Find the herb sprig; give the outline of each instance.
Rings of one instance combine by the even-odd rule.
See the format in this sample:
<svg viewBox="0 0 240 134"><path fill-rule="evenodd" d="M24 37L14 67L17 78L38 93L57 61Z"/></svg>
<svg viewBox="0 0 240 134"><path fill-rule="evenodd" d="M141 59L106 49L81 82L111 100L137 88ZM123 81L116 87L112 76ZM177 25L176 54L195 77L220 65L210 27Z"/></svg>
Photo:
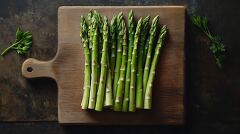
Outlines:
<svg viewBox="0 0 240 134"><path fill-rule="evenodd" d="M24 32L19 29L21 28L18 28L16 32L16 38L14 42L15 43L13 43L7 48L2 51L1 56L5 55L5 54L11 50L16 50L18 54L23 55L28 51L32 44L32 34L28 31Z"/></svg>
<svg viewBox="0 0 240 134"><path fill-rule="evenodd" d="M192 20L193 24L197 27L207 36L211 43L209 47L209 48L212 52L214 56L216 64L217 64L219 68L222 68L223 60L225 56L224 54L226 50L226 49L220 37L212 34L209 29L208 26L208 19L207 17L203 17L196 15L195 14L192 18Z"/></svg>

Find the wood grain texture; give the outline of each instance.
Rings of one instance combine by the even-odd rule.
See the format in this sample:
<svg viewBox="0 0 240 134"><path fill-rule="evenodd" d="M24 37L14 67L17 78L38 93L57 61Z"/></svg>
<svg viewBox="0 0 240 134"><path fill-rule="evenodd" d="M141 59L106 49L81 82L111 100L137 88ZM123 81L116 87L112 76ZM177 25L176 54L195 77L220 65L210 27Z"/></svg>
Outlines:
<svg viewBox="0 0 240 134"><path fill-rule="evenodd" d="M185 59L184 50L185 9L185 7L179 6L170 7L168 6L123 6L113 7L109 6L105 7L97 6L70 6L68 7L60 7L58 11L58 51L54 59L50 61L44 62L33 59L29 59L24 62L22 68L23 75L28 78L39 77L50 77L56 80L58 87L58 119L60 123L70 123L93 124L168 124L175 125L184 123L184 63ZM82 43L79 37L79 33L80 27L79 23L80 15L86 15L91 9L95 9L103 15L107 15L110 21L113 15L121 11L122 11L126 18L127 14L130 9L133 9L136 19L140 16L144 16L148 15L152 16L159 15L160 20L160 24L166 24L169 29L169 34L167 43L162 52L158 64L157 71L154 83L153 96L153 109L148 111L144 110L139 110L134 113L124 113L112 112L112 110L105 110L105 112L86 111L82 110L80 106L83 92L84 59ZM27 69L28 67L32 67L33 71L28 73Z"/></svg>

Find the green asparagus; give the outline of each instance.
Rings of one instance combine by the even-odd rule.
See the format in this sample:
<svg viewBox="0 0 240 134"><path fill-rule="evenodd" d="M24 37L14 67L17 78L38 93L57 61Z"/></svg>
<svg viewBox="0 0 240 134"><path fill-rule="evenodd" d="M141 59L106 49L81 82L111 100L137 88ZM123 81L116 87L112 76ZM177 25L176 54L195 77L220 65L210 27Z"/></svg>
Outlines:
<svg viewBox="0 0 240 134"><path fill-rule="evenodd" d="M157 43L157 47L156 45L155 51L151 65L151 67L149 77L148 79L146 91L144 101L144 109L151 109L152 105L152 86L155 75L155 72L156 68L160 53L160 49L162 48L163 42L164 42L167 31L167 28L165 24L161 29Z"/></svg>
<svg viewBox="0 0 240 134"><path fill-rule="evenodd" d="M123 46L122 58L120 71L120 75L119 77L117 89L116 96L114 104L114 110L116 111L120 111L122 110L122 106L124 91L125 77L126 71L127 55L127 37L125 21L123 20L121 24L123 26L121 26L123 30L123 42L122 46Z"/></svg>
<svg viewBox="0 0 240 134"><path fill-rule="evenodd" d="M143 91L144 89L143 94L144 96L147 85L148 77L149 77L149 73L151 65L152 55L153 44L155 40L157 28L158 22L158 16L157 16L152 20L152 24L149 32L148 46L148 50L145 59L146 57L144 70L143 77Z"/></svg>
<svg viewBox="0 0 240 134"><path fill-rule="evenodd" d="M89 109L93 109L95 108L96 96L98 81L98 63L99 65L98 60L98 30L96 16L94 15L92 19L93 40L92 49L91 66L92 66L91 69L92 69L91 72L91 87L90 92L89 103L88 107Z"/></svg>
<svg viewBox="0 0 240 134"><path fill-rule="evenodd" d="M117 27L118 32L117 35L118 33L117 40L117 53L116 60L115 71L113 85L113 90L114 100L116 96L117 87L120 73L121 62L122 58L122 52L123 36L123 29L121 24L123 20L123 16L122 12L120 14L119 12L118 18L118 22L117 20L118 24L117 25L118 29Z"/></svg>
<svg viewBox="0 0 240 134"><path fill-rule="evenodd" d="M105 102L104 106L109 107L111 107L113 104L113 95L112 82L114 74L115 65L116 59L116 47L117 41L116 43L117 39L116 41L117 37L116 38L117 25L117 17L115 16L114 15L111 21L110 28L110 44L111 44L109 48L109 54L107 58L108 66L108 72L106 88L105 98Z"/></svg>
<svg viewBox="0 0 240 134"><path fill-rule="evenodd" d="M136 102L135 93L136 77L136 73L137 57L137 51L140 38L140 34L142 30L142 18L140 18L137 25L135 34L134 39L134 45L132 53L131 68L131 76L130 85L129 102L129 110L130 112L134 112L136 108L135 105L136 105L135 102Z"/></svg>
<svg viewBox="0 0 240 134"><path fill-rule="evenodd" d="M126 74L125 89L124 93L123 106L122 110L123 112L127 112L128 111L129 101L129 93L130 85L131 69L131 62L133 46L134 41L135 27L134 15L132 9L129 13L128 18L128 32L129 30L128 35L129 33L128 40L129 40L128 45L128 56L127 67Z"/></svg>
<svg viewBox="0 0 240 134"><path fill-rule="evenodd" d="M148 32L147 32L149 28L149 22L150 16L148 16L143 19L142 28L142 30L140 36L140 44L138 53L139 57L138 55L137 72L137 79L136 96L136 108L142 109L143 107L144 98L143 93L143 58L144 46L145 42Z"/></svg>
<svg viewBox="0 0 240 134"><path fill-rule="evenodd" d="M103 31L103 21L101 16L100 13L95 10L93 12L93 16L95 16L98 30L97 34L99 35L97 37L98 41L98 57L97 72L97 81L101 80L100 79L100 74L101 68L100 61L101 63L102 50L101 52L103 45L103 40L102 42L103 38L102 40L103 33L102 35Z"/></svg>
<svg viewBox="0 0 240 134"><path fill-rule="evenodd" d="M108 34L109 30L108 32L108 21L106 15L104 18L103 31L102 29L103 35L103 45L101 61L101 71L100 76L99 85L97 93L96 105L95 110L98 111L102 111L103 106L105 89L106 85L107 75L108 68L107 64L108 65L107 61L108 51L108 39L109 41L108 36L109 38Z"/></svg>
<svg viewBox="0 0 240 134"><path fill-rule="evenodd" d="M85 63L84 72L84 80L83 95L81 105L82 109L94 109L97 111L102 111L104 106L107 107L112 107L114 111L135 112L136 108L141 109L152 109L152 85L154 80L156 68L161 50L167 31L167 27L164 25L161 29L158 37L156 37L158 24L158 16L155 16L152 21L151 28L149 24L150 16L145 17L144 19L140 17L136 25L134 18L134 14L132 10L128 13L128 25L125 23L122 12L112 18L110 25L108 25L108 20L106 16L102 18L99 12L92 10L87 15L87 22L83 16L80 17L80 38L81 38L84 50Z"/></svg>
<svg viewBox="0 0 240 134"><path fill-rule="evenodd" d="M84 49L85 60L84 75L84 89L83 87L84 91L81 105L82 107L82 109L87 109L88 105L89 96L90 92L91 76L90 78L91 73L90 66L90 55L88 35L88 27L86 22L83 16L81 16L80 21L81 28L80 32L80 36L82 40Z"/></svg>

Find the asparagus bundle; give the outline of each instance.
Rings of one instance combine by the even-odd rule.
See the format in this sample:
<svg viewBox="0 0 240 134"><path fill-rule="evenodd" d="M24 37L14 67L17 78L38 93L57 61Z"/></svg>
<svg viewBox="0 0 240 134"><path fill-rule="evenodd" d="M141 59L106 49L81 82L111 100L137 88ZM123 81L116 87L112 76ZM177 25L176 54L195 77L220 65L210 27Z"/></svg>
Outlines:
<svg viewBox="0 0 240 134"><path fill-rule="evenodd" d="M83 109L94 109L97 111L102 111L104 106L109 107L113 106L113 111L134 112L138 108L151 109L152 105L152 84L155 76L155 72L160 52L167 30L166 26L162 27L156 45L154 45L157 31L158 17L157 15L152 21L151 28L149 23L150 17L148 16L143 19L140 17L136 26L135 25L133 10L128 13L128 26L126 27L122 12L112 18L110 25L109 26L107 17L102 18L99 12L95 11L90 11L87 16L88 24L82 15L80 21L80 34L83 44L85 58L84 79L84 91L81 105Z"/></svg>

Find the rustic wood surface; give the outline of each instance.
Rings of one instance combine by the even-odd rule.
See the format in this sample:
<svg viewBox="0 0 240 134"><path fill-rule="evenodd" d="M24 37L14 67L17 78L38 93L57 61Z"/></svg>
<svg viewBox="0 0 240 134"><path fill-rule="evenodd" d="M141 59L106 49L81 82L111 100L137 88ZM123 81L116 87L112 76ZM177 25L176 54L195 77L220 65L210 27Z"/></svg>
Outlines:
<svg viewBox="0 0 240 134"><path fill-rule="evenodd" d="M45 62L32 59L26 60L23 64L22 71L24 76L28 78L43 77L49 77L56 80L58 87L58 119L60 123L76 123L113 124L183 124L184 120L184 106L183 102L184 90L184 35L185 13L185 7L169 7L165 6L141 7L97 7L77 6L75 7L60 7L58 14L58 52L53 60ZM91 9L95 9L103 15L107 15L109 19L115 14L121 11L126 15L130 9L133 9L136 19L140 16L145 16L149 15L152 16L159 15L160 20L160 24L166 24L169 29L169 37L166 46L162 52L156 75L156 78L154 82L153 97L153 109L149 111L142 111L140 110L135 113L120 113L109 111L99 113L94 111L85 111L81 109L80 105L82 97L83 81L84 58L82 45L79 36L79 19L80 15L86 15Z"/></svg>
<svg viewBox="0 0 240 134"><path fill-rule="evenodd" d="M30 123L0 123L0 127L1 133L8 134L65 134L86 133L90 134L103 133L107 134L120 133L131 133L144 134L148 133L157 134L161 133L168 134L228 134L235 134L240 132L240 99L239 95L240 71L239 53L240 47L238 39L240 31L236 26L240 24L239 1L199 0L121 0L61 0L57 1L49 0L38 0L34 1L28 0L1 0L0 9L0 51L7 47L9 42L14 40L16 28L19 26L24 30L29 30L33 33L34 41L33 47L29 51L26 56L22 57L12 52L0 59L0 95L1 99L0 106L0 121L5 121L28 120ZM57 10L60 5L99 5L103 6L138 5L185 5L187 10L186 17L186 37L185 41L186 53L186 83L185 98L186 126L169 126L165 125L161 126L107 126L67 125L59 125L58 122L31 122L32 120L51 121L57 120L57 87L53 80L44 78L32 79L25 79L21 73L21 66L23 61L30 56L42 60L50 60L55 56L57 48ZM218 69L211 53L208 48L207 39L199 30L192 25L190 18L193 13L209 17L210 28L213 33L221 36L229 52L225 61L223 69Z"/></svg>

